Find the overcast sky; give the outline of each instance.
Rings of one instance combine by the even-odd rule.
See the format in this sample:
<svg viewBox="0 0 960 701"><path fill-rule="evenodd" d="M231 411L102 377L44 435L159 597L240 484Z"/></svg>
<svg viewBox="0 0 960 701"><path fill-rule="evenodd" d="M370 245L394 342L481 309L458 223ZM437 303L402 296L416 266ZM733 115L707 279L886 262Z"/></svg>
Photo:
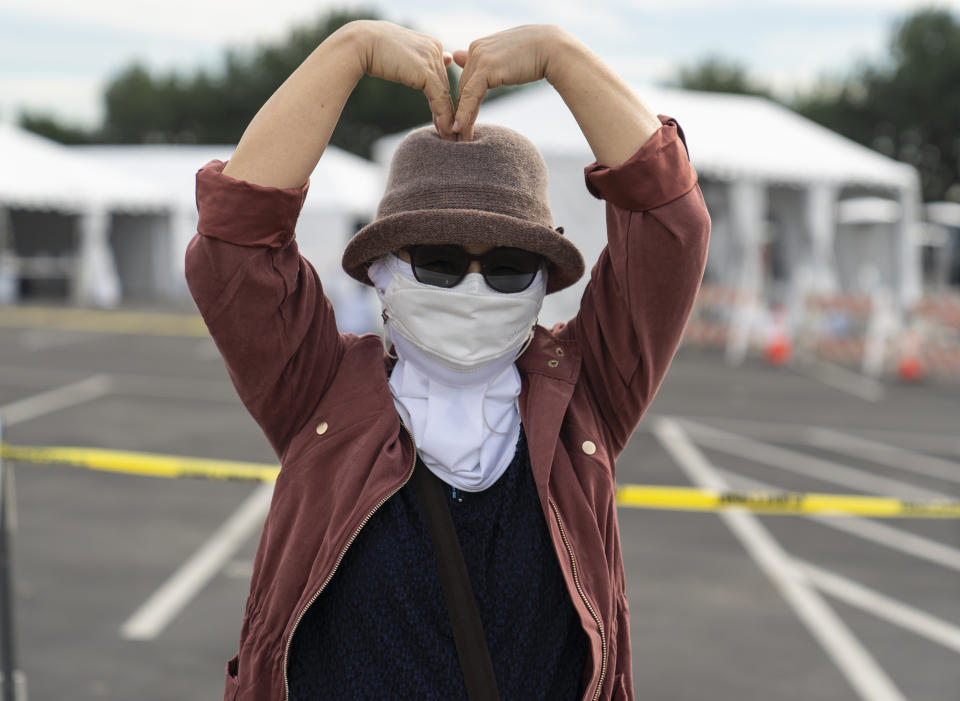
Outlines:
<svg viewBox="0 0 960 701"><path fill-rule="evenodd" d="M810 0L751 2L704 0L487 0L481 3L429 0L406 0L403 5L376 0L364 3L290 0L59 0L0 0L0 119L12 121L21 108L49 110L69 122L89 125L100 120L102 88L112 75L136 59L154 68L217 67L225 46L239 47L284 36L291 27L312 21L331 7L375 8L382 18L402 23L438 37L448 50L466 48L473 39L523 23L553 23L572 31L630 81L660 81L671 78L677 68L712 54L740 61L756 76L784 92L807 85L823 74L846 72L859 60L882 57L891 26L916 7L932 4L907 0ZM936 2L960 12L960 0Z"/></svg>

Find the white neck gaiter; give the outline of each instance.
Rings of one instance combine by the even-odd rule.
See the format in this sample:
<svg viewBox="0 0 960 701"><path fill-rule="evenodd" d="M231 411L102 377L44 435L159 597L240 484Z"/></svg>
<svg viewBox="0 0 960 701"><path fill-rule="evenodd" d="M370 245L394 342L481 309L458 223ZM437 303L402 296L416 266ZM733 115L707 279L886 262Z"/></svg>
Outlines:
<svg viewBox="0 0 960 701"><path fill-rule="evenodd" d="M457 287L445 289L423 284L415 279L409 264L391 254L375 261L368 271L384 307L386 329L399 357L389 381L397 411L413 435L420 456L426 466L443 481L467 492L480 492L495 483L512 461L520 429L518 402L521 384L515 360L532 334L545 290L545 273L542 269L527 291L508 295L491 290L479 273L468 274Z"/></svg>

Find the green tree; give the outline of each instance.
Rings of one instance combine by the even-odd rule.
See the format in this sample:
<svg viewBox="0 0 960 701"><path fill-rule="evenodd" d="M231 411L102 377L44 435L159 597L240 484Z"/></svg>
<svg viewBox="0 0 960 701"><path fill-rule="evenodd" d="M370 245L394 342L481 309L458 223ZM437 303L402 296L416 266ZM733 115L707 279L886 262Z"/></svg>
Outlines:
<svg viewBox="0 0 960 701"><path fill-rule="evenodd" d="M28 130L54 140L60 143L69 145L88 144L97 142L96 133L88 129L66 125L50 115L31 111L20 111L18 119L19 125Z"/></svg>
<svg viewBox="0 0 960 701"><path fill-rule="evenodd" d="M960 54L960 21L947 9L931 8L917 11L900 22L891 35L888 60L879 65L863 65L835 84L823 83L811 94L801 97L794 106L798 111L854 140L916 167L920 174L924 199L931 201L951 197L960 200Z"/></svg>
<svg viewBox="0 0 960 701"><path fill-rule="evenodd" d="M276 89L324 39L346 23L359 19L380 19L374 11L349 12L333 10L312 24L297 28L283 41L259 45L249 50L232 49L226 52L222 66L218 71L199 70L187 75L175 73L153 74L141 65L129 65L110 81L104 95L106 116L102 129L87 136L88 140L112 143L236 143L254 114ZM423 93L382 79L366 76L361 79L345 105L340 121L330 139L333 145L369 158L372 145L379 137L431 121L431 112ZM34 117L32 123L42 133L53 138L73 133L52 119ZM486 99L491 100L522 87L505 86L489 92ZM452 94L456 95L458 74L451 65L448 71Z"/></svg>
<svg viewBox="0 0 960 701"><path fill-rule="evenodd" d="M674 86L690 90L771 96L767 88L750 78L747 69L740 64L718 56L709 56L690 66L680 68L675 78L669 83Z"/></svg>

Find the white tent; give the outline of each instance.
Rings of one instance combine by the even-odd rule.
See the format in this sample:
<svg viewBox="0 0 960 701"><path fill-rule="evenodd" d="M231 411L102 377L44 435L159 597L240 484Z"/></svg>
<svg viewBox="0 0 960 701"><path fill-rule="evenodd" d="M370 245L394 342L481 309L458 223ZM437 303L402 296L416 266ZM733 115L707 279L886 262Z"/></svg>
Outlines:
<svg viewBox="0 0 960 701"><path fill-rule="evenodd" d="M930 281L936 289L948 285L960 290L960 203L945 201L927 203L924 207L925 220L924 235L924 243L928 250L925 262Z"/></svg>
<svg viewBox="0 0 960 701"><path fill-rule="evenodd" d="M32 209L82 212L92 207L131 212L163 210L168 204L167 198L153 186L139 178L130 176L111 168L72 149L11 124L0 123L0 200L9 206Z"/></svg>
<svg viewBox="0 0 960 701"><path fill-rule="evenodd" d="M298 243L301 251L317 269L340 310L344 328L350 327L346 299L354 296L363 289L344 274L340 267L340 258L345 243L359 225L371 219L376 208L381 175L379 168L365 159L333 146L328 146L311 176L311 184L298 224ZM183 271L186 245L196 232L197 214L195 195L195 175L210 159L229 160L235 146L182 145L82 146L74 149L116 169L145 179L167 194L173 204L174 212L169 237L153 236L150 241L154 261L163 261L164 279L160 292L170 295L186 295ZM138 271L137 258L143 259L144 243L117 250L121 260L121 271Z"/></svg>
<svg viewBox="0 0 960 701"><path fill-rule="evenodd" d="M770 101L755 97L636 86L632 88L654 112L675 117L684 130L693 164L697 168L714 223L708 273L718 281L756 288L761 284L760 264L763 244L773 235L781 239L781 256L790 266L788 285L836 289L838 273L833 250L837 200L849 188L895 198L902 205L897 242L898 277L892 282L897 298L906 303L919 293L916 229L918 190L915 169L869 150ZM593 162L595 158L574 117L553 87L544 83L481 105L478 121L505 125L526 135L543 154L550 172L548 194L556 225L561 225L592 266L604 242L604 204L590 196L583 183L583 168ZM577 286L547 298L541 320L548 323L566 318L577 308L584 281ZM375 159L386 167L402 134L383 138L374 149Z"/></svg>
<svg viewBox="0 0 960 701"><path fill-rule="evenodd" d="M54 142L12 125L0 123L0 256L3 260L0 287L9 294L14 278L29 273L30 264L38 264L64 273L71 283L71 292L75 301L108 306L116 303L120 295L119 280L109 244L110 219L113 213L164 215L170 206L164 193L141 179L123 174ZM33 260L14 255L10 238L10 209L60 213L72 217L77 235L76 255L70 258L32 256Z"/></svg>

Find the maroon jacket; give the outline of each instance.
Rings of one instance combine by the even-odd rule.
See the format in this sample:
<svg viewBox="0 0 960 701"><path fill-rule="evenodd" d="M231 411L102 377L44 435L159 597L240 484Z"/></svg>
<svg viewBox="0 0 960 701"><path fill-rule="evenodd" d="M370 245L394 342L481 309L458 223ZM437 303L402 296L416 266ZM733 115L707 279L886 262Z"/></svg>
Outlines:
<svg viewBox="0 0 960 701"><path fill-rule="evenodd" d="M292 635L306 609L320 594L365 521L410 478L415 459L413 439L401 424L386 382L390 368L379 336L341 335L314 268L298 254L293 230L309 186L287 189L262 187L223 175L221 161L211 161L197 173L198 234L186 249L187 282L241 398L279 456L282 466L256 555L237 656L227 663L225 700L286 699L286 659ZM520 410L542 508L567 587L591 646L584 699L633 699L628 608L616 512L615 462L663 380L701 284L711 223L678 127L665 117L663 126L627 161L613 169L594 163L585 168L586 187L605 202L608 242L593 270L577 316L549 331L539 326L530 346L517 363L522 379Z"/></svg>

